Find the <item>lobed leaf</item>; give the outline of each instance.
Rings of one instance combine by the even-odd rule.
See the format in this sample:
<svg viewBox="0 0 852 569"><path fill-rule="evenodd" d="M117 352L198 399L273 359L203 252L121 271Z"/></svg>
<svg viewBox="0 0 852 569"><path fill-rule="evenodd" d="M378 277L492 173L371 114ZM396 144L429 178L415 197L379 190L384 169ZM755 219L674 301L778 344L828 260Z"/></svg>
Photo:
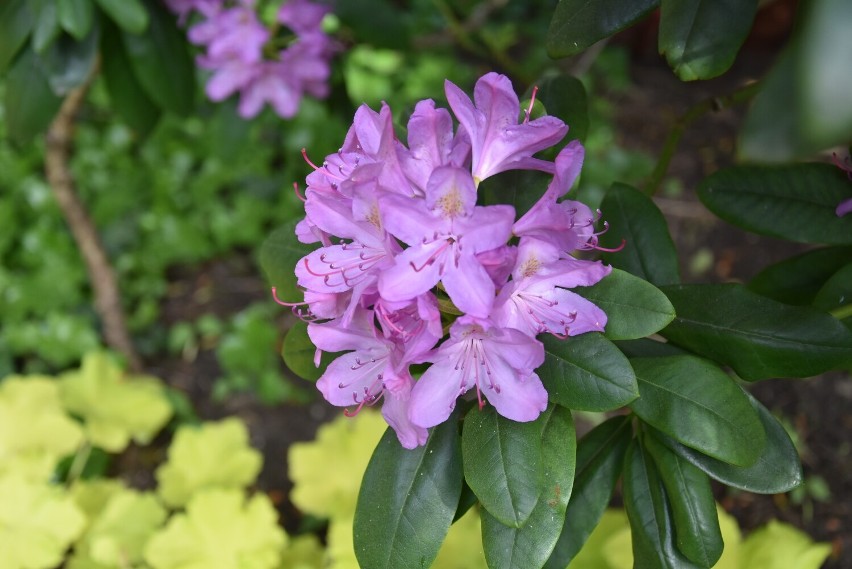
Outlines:
<svg viewBox="0 0 852 569"><path fill-rule="evenodd" d="M546 47L548 55L553 58L565 57L579 53L598 41L614 34L632 25L659 6L659 0L560 0L554 12L546 38Z"/></svg>
<svg viewBox="0 0 852 569"><path fill-rule="evenodd" d="M752 381L775 377L809 377L848 363L852 358L852 332L830 315L807 307L789 306L758 295L737 284L708 284L664 287L664 291L677 310L677 318L661 333L672 342L730 367L743 379Z"/></svg>

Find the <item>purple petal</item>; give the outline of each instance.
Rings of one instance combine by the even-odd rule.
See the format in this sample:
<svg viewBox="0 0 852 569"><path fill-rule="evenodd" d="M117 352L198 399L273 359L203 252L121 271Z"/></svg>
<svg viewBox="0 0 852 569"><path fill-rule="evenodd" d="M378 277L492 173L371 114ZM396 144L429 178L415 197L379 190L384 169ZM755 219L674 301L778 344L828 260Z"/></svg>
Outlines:
<svg viewBox="0 0 852 569"><path fill-rule="evenodd" d="M413 424L426 428L434 426L447 420L455 406L457 397L469 388L462 389L461 382L461 375L448 356L440 362L432 365L415 384L412 390L409 406L409 418Z"/></svg>
<svg viewBox="0 0 852 569"><path fill-rule="evenodd" d="M475 183L468 170L449 166L442 166L435 169L429 177L426 189L426 206L445 219L450 219L458 217L466 217L472 214L476 201L477 195Z"/></svg>
<svg viewBox="0 0 852 569"><path fill-rule="evenodd" d="M323 375L317 382L317 387L327 401L333 405L345 407L373 401L382 391L382 376L387 364L387 357L376 357L369 352L359 352L347 353L335 359L328 367Z"/></svg>
<svg viewBox="0 0 852 569"><path fill-rule="evenodd" d="M490 314L494 302L495 286L488 273L475 257L471 255L461 255L455 268L446 271L442 277L442 281L450 298L458 308L469 315L481 318L487 318Z"/></svg>
<svg viewBox="0 0 852 569"><path fill-rule="evenodd" d="M548 395L538 376L534 372L527 375L516 374L510 379L500 381L498 389L487 389L483 391L488 400L500 415L515 421L526 422L535 420L547 408Z"/></svg>
<svg viewBox="0 0 852 569"><path fill-rule="evenodd" d="M439 282L440 278L441 262L435 258L436 251L445 245L443 239L434 242L408 248L395 258L395 264L381 273L379 279L379 292L382 297L390 301L405 301L413 299L429 290Z"/></svg>
<svg viewBox="0 0 852 569"><path fill-rule="evenodd" d="M851 212L852 212L852 198L840 202L836 209L836 216L841 217Z"/></svg>

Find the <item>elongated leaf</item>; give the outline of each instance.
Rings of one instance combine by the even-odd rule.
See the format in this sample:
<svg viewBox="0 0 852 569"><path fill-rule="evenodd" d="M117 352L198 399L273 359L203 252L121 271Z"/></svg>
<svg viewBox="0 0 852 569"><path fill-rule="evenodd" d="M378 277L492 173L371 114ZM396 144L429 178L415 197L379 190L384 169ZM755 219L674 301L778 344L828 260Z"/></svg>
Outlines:
<svg viewBox="0 0 852 569"><path fill-rule="evenodd" d="M549 115L556 116L564 121L570 128L568 139L577 139L585 142L589 124L587 100L585 88L580 80L570 75L559 75L552 77L548 77L539 83L538 100L542 102Z"/></svg>
<svg viewBox="0 0 852 569"><path fill-rule="evenodd" d="M608 319L604 335L611 340L626 340L644 337L660 330L674 319L675 311L673 306L662 292L650 283L618 269L613 269L609 275L591 287L579 287L574 291L597 305L606 312Z"/></svg>
<svg viewBox="0 0 852 569"><path fill-rule="evenodd" d="M651 436L647 436L642 439L644 447L652 458L662 481L671 509L677 549L691 561L703 567L713 567L721 556L724 546L715 501L708 476L702 471L670 450Z"/></svg>
<svg viewBox="0 0 852 569"><path fill-rule="evenodd" d="M296 265L299 260L315 249L317 245L307 245L298 241L295 234L295 227L297 223L294 219L273 232L262 245L259 254L260 263L269 285L276 288L278 298L288 302L303 302L303 291L298 287L295 272Z"/></svg>
<svg viewBox="0 0 852 569"><path fill-rule="evenodd" d="M57 0L58 18L59 22L63 29L76 39L80 40L84 38L92 28L94 15L94 7L91 0Z"/></svg>
<svg viewBox="0 0 852 569"><path fill-rule="evenodd" d="M483 205L509 204L514 207L517 215L521 216L525 213L541 198L552 178L542 172L531 170L522 170L518 169L503 172L496 176L492 176L483 181L478 190L483 200Z"/></svg>
<svg viewBox="0 0 852 569"><path fill-rule="evenodd" d="M623 486L626 510L630 523L635 567L648 567L668 569L697 567L677 550L674 544L674 527L669 504L658 473L651 458L647 455L637 440L629 446L625 460L624 479Z"/></svg>
<svg viewBox="0 0 852 569"><path fill-rule="evenodd" d="M829 278L814 298L813 305L818 308L827 311L849 306L852 301L852 263L850 263L840 269Z"/></svg>
<svg viewBox="0 0 852 569"><path fill-rule="evenodd" d="M852 244L852 216L838 217L835 212L836 205L850 194L850 184L845 174L834 165L813 163L779 166L736 166L720 170L702 181L698 189L699 198L710 210L723 219L753 232L805 243Z"/></svg>
<svg viewBox="0 0 852 569"><path fill-rule="evenodd" d="M111 20L124 30L132 34L140 34L145 31L149 23L149 15L150 3L146 6L141 0L95 0L103 11L107 13Z"/></svg>
<svg viewBox="0 0 852 569"><path fill-rule="evenodd" d="M563 528L553 552L544 567L548 569L564 569L579 551L600 520L609 502L616 483L621 473L625 453L631 439L630 420L625 416L612 418L597 426L580 440L577 447L576 473L573 490L567 509Z"/></svg>
<svg viewBox="0 0 852 569"><path fill-rule="evenodd" d="M589 411L606 411L624 406L639 395L635 377L629 362L622 352L599 333L588 333L562 340L548 335L542 336L546 356L544 364L537 369L538 374L547 389L550 400L568 408Z"/></svg>
<svg viewBox="0 0 852 569"><path fill-rule="evenodd" d="M811 377L852 360L852 332L828 314L806 307L788 306L755 294L736 284L716 285L688 285L664 287L664 291L677 309L678 316L661 334L676 344L729 366L742 378L751 381L775 377Z"/></svg>
<svg viewBox="0 0 852 569"><path fill-rule="evenodd" d="M692 463L713 478L729 486L756 493L771 494L786 492L800 485L803 479L801 463L795 446L781 423L761 404L752 396L746 392L750 403L757 412L766 433L767 441L763 451L754 464L748 467L737 467L710 457L683 445L662 433L653 430L652 434L681 457Z"/></svg>
<svg viewBox="0 0 852 569"><path fill-rule="evenodd" d="M730 377L710 362L690 355L651 358L638 358L631 360L639 383L640 395L630 406L641 419L683 443L715 458L740 466L748 466L754 464L763 451L766 439L763 427L757 414L742 391Z"/></svg>
<svg viewBox="0 0 852 569"><path fill-rule="evenodd" d="M565 57L579 53L598 41L614 34L632 25L649 13L659 5L659 0L560 0L555 11L547 34L546 47L549 56L555 58Z"/></svg>
<svg viewBox="0 0 852 569"><path fill-rule="evenodd" d="M195 83L195 69L183 34L177 29L174 17L158 1L146 0L145 5L150 16L150 23L140 35L125 27L122 36L134 73L148 96L161 108L182 115L188 114L193 107ZM125 0L120 0L123 6Z"/></svg>
<svg viewBox="0 0 852 569"><path fill-rule="evenodd" d="M676 284L680 282L677 254L664 217L653 201L638 190L628 185L616 183L607 192L601 205L601 210L605 213L610 229L600 237L600 243L607 248L616 248L624 241L624 249L614 253L604 253L603 257L605 262L657 285Z"/></svg>
<svg viewBox="0 0 852 569"><path fill-rule="evenodd" d="M35 22L32 35L32 49L37 53L41 54L56 39L60 32L60 28L57 11L57 4L55 0L40 0L32 3L32 9L36 16Z"/></svg>
<svg viewBox="0 0 852 569"><path fill-rule="evenodd" d="M0 5L0 72L6 68L29 36L35 21L35 16L30 5L30 0L4 0Z"/></svg>
<svg viewBox="0 0 852 569"><path fill-rule="evenodd" d="M356 556L363 569L397 569L403 567L429 567L449 529L458 503L462 485L462 465L456 415L433 429L425 445L409 451L401 447L392 428L387 430L375 450L363 478L354 520L354 539Z"/></svg>
<svg viewBox="0 0 852 569"><path fill-rule="evenodd" d="M51 89L48 80L47 73L42 63L31 49L26 49L17 59L7 74L4 105L6 123L9 135L12 141L19 145L23 145L29 142L38 134L46 130L61 103L61 98L57 97Z"/></svg>
<svg viewBox="0 0 852 569"><path fill-rule="evenodd" d="M829 247L812 250L772 265L764 269L747 284L751 291L787 304L800 305L810 305L817 293L834 273L848 263L852 262L852 247Z"/></svg>
<svg viewBox="0 0 852 569"><path fill-rule="evenodd" d="M676 355L690 355L690 352L670 343L649 339L651 338L643 338L639 339L613 342L628 358L645 357L671 356Z"/></svg>
<svg viewBox="0 0 852 569"><path fill-rule="evenodd" d="M565 518L565 514L574 480L574 472L576 456L576 442L574 426L570 411L558 406L551 406L543 420L542 444L544 489L527 521L519 529L504 525L486 511L482 511L482 539L486 559L490 569L536 569L542 567L549 557L561 533Z"/></svg>
<svg viewBox="0 0 852 569"><path fill-rule="evenodd" d="M71 36L63 34L55 41L49 47L42 57L45 69L47 71L49 84L54 93L60 96L67 95L71 90L84 84L93 73L96 61L99 34L96 30L81 41L74 40Z"/></svg>
<svg viewBox="0 0 852 569"><path fill-rule="evenodd" d="M667 61L680 79L686 81L716 77L729 69L749 31L757 9L758 0L665 0L661 6L659 41L659 51L666 56Z"/></svg>
<svg viewBox="0 0 852 569"><path fill-rule="evenodd" d="M134 74L122 41L119 29L111 22L104 22L101 46L102 62L102 72L112 105L124 121L140 135L145 136L154 128L160 115L160 111L154 102L147 95Z"/></svg>
<svg viewBox="0 0 852 569"><path fill-rule="evenodd" d="M498 415L491 405L481 410L474 406L465 418L462 436L462 446L465 480L478 498L483 508L503 524L519 528L528 519L542 492L543 476L541 431L541 420L525 423L515 422Z"/></svg>
<svg viewBox="0 0 852 569"><path fill-rule="evenodd" d="M338 353L322 352L319 368L314 365L314 356L316 349L307 332L307 324L301 320L297 320L286 333L282 346L282 356L287 367L301 378L314 382L320 378L329 364L340 354Z"/></svg>

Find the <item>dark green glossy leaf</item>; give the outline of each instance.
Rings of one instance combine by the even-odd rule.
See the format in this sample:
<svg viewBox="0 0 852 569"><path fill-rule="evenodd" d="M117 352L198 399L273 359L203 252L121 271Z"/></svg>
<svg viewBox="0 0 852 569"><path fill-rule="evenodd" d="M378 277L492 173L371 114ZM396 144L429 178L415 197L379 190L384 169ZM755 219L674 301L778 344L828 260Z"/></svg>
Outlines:
<svg viewBox="0 0 852 569"><path fill-rule="evenodd" d="M758 0L665 0L661 5L659 40L659 52L665 55L669 64L680 79L685 81L713 78L723 73L730 67L749 31L757 9Z"/></svg>
<svg viewBox="0 0 852 569"><path fill-rule="evenodd" d="M149 16L150 4L146 5L140 0L95 0L103 11L122 29L132 34L140 34L146 30L149 24Z"/></svg>
<svg viewBox="0 0 852 569"><path fill-rule="evenodd" d="M674 319L675 309L664 294L652 284L618 269L613 269L612 273L591 287L579 287L572 290L591 301L606 312L608 319L604 335L611 340L626 340L644 337L659 331Z"/></svg>
<svg viewBox="0 0 852 569"><path fill-rule="evenodd" d="M703 567L713 567L720 558L724 548L715 501L708 476L702 471L670 450L651 436L644 436L643 441L644 447L653 460L663 484L671 509L674 526L676 547L689 560Z"/></svg>
<svg viewBox="0 0 852 569"><path fill-rule="evenodd" d="M753 232L805 243L852 244L852 216L838 217L835 212L837 204L850 195L850 183L844 172L833 165L812 163L780 166L736 166L718 171L701 182L698 190L699 198L714 213L729 222Z"/></svg>
<svg viewBox="0 0 852 569"><path fill-rule="evenodd" d="M259 260L269 285L276 288L277 297L283 301L295 303L302 302L304 297L303 292L298 286L295 274L295 268L298 261L315 249L317 245L304 244L298 241L295 234L295 227L298 221L294 220L274 231L260 247Z"/></svg>
<svg viewBox="0 0 852 569"><path fill-rule="evenodd" d="M629 446L625 460L623 487L626 511L631 527L634 567L641 567L669 569L698 567L681 554L674 545L674 527L671 510L660 478L655 466L637 440Z"/></svg>
<svg viewBox="0 0 852 569"><path fill-rule="evenodd" d="M497 413L491 405L481 410L475 407L465 416L462 437L462 445L465 480L478 498L483 508L503 524L519 528L528 519L542 492L543 475L541 425L539 421L521 423L504 418Z"/></svg>
<svg viewBox="0 0 852 569"><path fill-rule="evenodd" d="M522 170L518 169L499 173L486 179L479 185L478 192L484 205L492 205L505 204L513 206L518 217L522 216L541 198L553 177L542 172L531 170Z"/></svg>
<svg viewBox="0 0 852 569"><path fill-rule="evenodd" d="M629 362L622 352L599 333L587 333L561 340L547 334L541 336L545 351L545 363L536 370L548 392L549 400L567 408L590 411L605 411L620 408L639 396L635 376Z"/></svg>
<svg viewBox="0 0 852 569"><path fill-rule="evenodd" d="M148 96L161 108L184 116L190 112L194 104L195 68L182 32L177 29L174 16L160 3L152 0L146 0L145 5L150 15L150 23L141 34L132 33L125 28L122 37L133 71Z"/></svg>
<svg viewBox="0 0 852 569"><path fill-rule="evenodd" d="M852 332L831 316L808 307L789 306L758 295L737 284L664 286L664 291L677 309L677 317L661 334L676 344L731 367L741 378L751 381L775 377L809 377L834 368L852 360Z"/></svg>
<svg viewBox="0 0 852 569"><path fill-rule="evenodd" d="M301 378L311 381L317 381L325 371L328 366L340 353L322 352L319 368L313 364L316 347L312 342L307 332L307 324L301 320L297 320L286 333L282 346L281 355L287 367Z"/></svg>
<svg viewBox="0 0 852 569"><path fill-rule="evenodd" d="M84 38L92 28L94 15L94 7L91 0L57 0L58 18L59 22L63 29L76 39L80 40Z"/></svg>
<svg viewBox="0 0 852 569"><path fill-rule="evenodd" d="M7 132L14 143L20 145L27 144L37 135L46 130L61 104L61 99L50 89L46 68L31 49L27 48L16 60L6 76L4 108Z"/></svg>
<svg viewBox="0 0 852 569"><path fill-rule="evenodd" d="M800 305L809 305L828 279L843 266L852 261L852 247L829 247L812 250L772 265L764 269L747 284L751 291L787 304Z"/></svg>
<svg viewBox="0 0 852 569"><path fill-rule="evenodd" d="M598 41L614 34L632 25L649 13L659 5L659 0L560 0L553 15L547 35L546 44L548 55L554 59L579 53Z"/></svg>
<svg viewBox="0 0 852 569"><path fill-rule="evenodd" d="M748 467L739 467L717 460L681 444L664 434L657 431L652 431L653 435L681 457L695 465L713 478L729 486L754 493L772 494L786 492L800 485L803 479L801 463L795 446L781 423L761 404L746 391L750 403L756 411L766 433L766 444L763 451L754 464Z"/></svg>
<svg viewBox="0 0 852 569"><path fill-rule="evenodd" d="M56 39L60 32L60 28L57 10L57 5L56 0L39 0L32 3L32 9L36 16L35 22L32 35L32 47L35 52L41 54Z"/></svg>
<svg viewBox="0 0 852 569"><path fill-rule="evenodd" d="M690 355L690 352L670 343L649 339L651 338L640 338L642 339L619 341L614 342L617 347L629 358L642 357L651 357L681 355Z"/></svg>
<svg viewBox="0 0 852 569"><path fill-rule="evenodd" d="M552 405L543 417L542 443L544 488L533 511L525 523L519 529L504 525L486 511L482 511L482 539L486 559L490 569L536 569L542 567L547 560L561 533L574 479L576 452L576 440L574 426L570 411L561 407Z"/></svg>
<svg viewBox="0 0 852 569"><path fill-rule="evenodd" d="M766 439L764 430L757 414L740 388L726 373L708 361L693 356L672 356L652 358L638 358L631 360L639 383L640 397L630 404L631 409L643 420L684 444L720 460L741 466L754 464L764 449Z"/></svg>
<svg viewBox="0 0 852 569"><path fill-rule="evenodd" d="M625 453L632 436L629 418L621 415L608 420L594 428L579 441L577 448L576 472L573 490L567 509L563 529L552 554L544 567L548 569L564 569L579 551L599 521L609 502L617 481L621 473Z"/></svg>
<svg viewBox="0 0 852 569"><path fill-rule="evenodd" d="M402 567L429 567L439 550L453 519L462 486L462 467L456 414L432 430L426 444L410 451L401 447L393 430L387 430L375 450L365 473L358 498L354 522L355 555L363 569L398 569Z"/></svg>
<svg viewBox="0 0 852 569"><path fill-rule="evenodd" d="M831 311L841 308L848 307L852 302L852 263L850 263L840 269L830 277L816 295L813 302L814 306L822 310Z"/></svg>
<svg viewBox="0 0 852 569"><path fill-rule="evenodd" d="M664 217L653 201L638 190L628 185L616 183L607 192L601 205L610 229L600 237L600 244L607 248L617 248L624 242L624 248L614 253L604 253L603 259L606 263L657 285L675 284L680 282L677 254Z"/></svg>
<svg viewBox="0 0 852 569"><path fill-rule="evenodd" d="M74 40L71 36L64 34L54 41L41 57L48 75L48 82L54 93L60 96L66 95L72 90L86 83L95 71L99 34L96 30L81 41Z"/></svg>
<svg viewBox="0 0 852 569"><path fill-rule="evenodd" d="M569 126L568 140L577 139L584 142L588 131L589 121L586 91L581 81L575 77L565 74L552 77L549 77L538 83L539 90L537 97L543 104L548 114L558 117Z"/></svg>
<svg viewBox="0 0 852 569"><path fill-rule="evenodd" d="M32 31L35 21L35 15L32 10L30 0L4 0L0 5L0 71L2 71L9 65Z"/></svg>
<svg viewBox="0 0 852 569"><path fill-rule="evenodd" d="M103 38L101 43L102 63L102 71L108 93L113 107L127 124L138 133L143 136L147 135L156 125L160 115L160 110L156 105L147 95L133 72L118 29L112 22L104 22Z"/></svg>
<svg viewBox="0 0 852 569"><path fill-rule="evenodd" d="M476 496L467 484L467 483L463 481L461 493L459 501L453 520L454 523L461 518L476 504L478 504L478 500Z"/></svg>

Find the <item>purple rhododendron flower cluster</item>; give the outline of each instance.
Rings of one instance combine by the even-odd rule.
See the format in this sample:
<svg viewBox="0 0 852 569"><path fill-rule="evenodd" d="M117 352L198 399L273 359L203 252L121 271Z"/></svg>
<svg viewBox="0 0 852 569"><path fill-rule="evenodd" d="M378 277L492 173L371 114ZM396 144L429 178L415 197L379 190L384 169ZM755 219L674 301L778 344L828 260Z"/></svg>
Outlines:
<svg viewBox="0 0 852 569"><path fill-rule="evenodd" d="M295 273L305 292L301 315L309 321L308 334L319 351L341 352L318 381L319 391L334 405L359 408L383 400L382 413L407 449L426 443L428 428L448 419L459 396L474 389L481 407L487 400L501 415L516 421L534 421L547 406L548 395L535 371L544 361L544 348L537 336L546 332L560 338L604 329L608 317L600 308L568 289L597 283L612 270L601 263L573 258L573 251L598 248L594 224L599 215L580 202L559 199L570 189L582 166L584 150L577 140L568 144L551 163L532 155L561 141L569 127L551 115L531 120L528 109L522 122L519 100L508 78L491 72L477 81L473 102L458 86L446 81L446 96L460 126L455 131L451 114L430 100L419 101L408 123L407 146L395 137L390 108L384 104L379 112L360 106L342 148L307 177L305 216L296 229L300 241L321 246L298 262ZM477 205L477 191L481 180L511 169L534 169L554 175L541 199L519 219L511 205ZM431 364L416 382L409 369L412 364Z"/></svg>
<svg viewBox="0 0 852 569"><path fill-rule="evenodd" d="M310 0L286 0L277 11L275 29L270 29L259 20L252 0L167 0L167 4L184 22L192 11L198 13L202 19L189 28L188 37L192 43L205 47L205 53L198 58L198 65L213 72L206 86L207 96L214 101L221 101L236 93L240 94L238 113L246 119L258 114L267 102L282 118L290 118L297 113L302 96L306 94L322 99L328 94L329 62L337 47L322 29L321 22L330 9Z"/></svg>

